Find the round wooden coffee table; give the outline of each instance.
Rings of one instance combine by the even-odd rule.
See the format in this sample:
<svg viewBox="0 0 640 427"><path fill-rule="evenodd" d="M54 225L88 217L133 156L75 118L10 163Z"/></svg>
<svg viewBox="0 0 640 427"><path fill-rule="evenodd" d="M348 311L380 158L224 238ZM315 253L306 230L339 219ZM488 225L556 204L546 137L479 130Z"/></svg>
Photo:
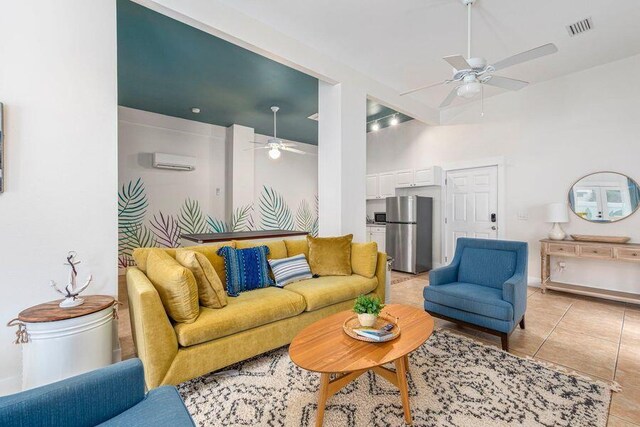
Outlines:
<svg viewBox="0 0 640 427"><path fill-rule="evenodd" d="M370 369L399 388L404 411L405 420L408 425L412 423L406 375L409 369L408 354L418 348L431 336L434 326L433 318L424 310L400 304L389 304L383 309L383 313L398 319L401 332L399 337L391 341L383 343L370 343L353 339L344 333L343 324L346 319L353 315L352 311L341 312L316 322L301 331L293 340L289 348L289 355L294 363L304 369L320 373L320 386L316 426L321 426L323 422L325 406L328 398ZM395 371L382 366L391 362L395 363ZM337 374L334 379L329 378L331 374Z"/></svg>

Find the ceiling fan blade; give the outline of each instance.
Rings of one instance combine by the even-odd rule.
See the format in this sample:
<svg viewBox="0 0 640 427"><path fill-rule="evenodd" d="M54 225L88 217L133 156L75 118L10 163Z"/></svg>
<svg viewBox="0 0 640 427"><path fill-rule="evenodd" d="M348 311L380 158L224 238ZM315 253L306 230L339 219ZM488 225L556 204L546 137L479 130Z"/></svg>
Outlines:
<svg viewBox="0 0 640 427"><path fill-rule="evenodd" d="M413 93L426 89L444 84L445 84L449 81L444 81L427 85L412 89L408 91L401 93L400 96L404 96Z"/></svg>
<svg viewBox="0 0 640 427"><path fill-rule="evenodd" d="M462 55L451 55L453 56L449 56L442 58L447 62L451 65L451 66L457 70L461 70L472 69L472 67Z"/></svg>
<svg viewBox="0 0 640 427"><path fill-rule="evenodd" d="M496 71L502 69L525 62L545 56L551 54L555 53L559 50L553 43L549 43L521 53L512 56L504 59L493 64L493 67Z"/></svg>
<svg viewBox="0 0 640 427"><path fill-rule="evenodd" d="M280 149L284 151L287 151L292 152L298 154L307 154L307 153L301 150L295 148L287 147L281 147Z"/></svg>
<svg viewBox="0 0 640 427"><path fill-rule="evenodd" d="M510 78L494 75L490 76L492 77L483 83L485 84L505 89L514 91L519 90L527 86L529 83L525 81Z"/></svg>
<svg viewBox="0 0 640 427"><path fill-rule="evenodd" d="M249 143L258 144L264 144L263 142L255 141L248 141Z"/></svg>
<svg viewBox="0 0 640 427"><path fill-rule="evenodd" d="M443 101L438 108L442 108L450 105L457 95L457 87L454 87L449 94Z"/></svg>
<svg viewBox="0 0 640 427"><path fill-rule="evenodd" d="M286 147L296 147L299 145L296 143L281 143L281 146Z"/></svg>
<svg viewBox="0 0 640 427"><path fill-rule="evenodd" d="M272 147L265 146L261 146L263 147L259 147L247 148L242 151L250 151L264 149L269 149Z"/></svg>

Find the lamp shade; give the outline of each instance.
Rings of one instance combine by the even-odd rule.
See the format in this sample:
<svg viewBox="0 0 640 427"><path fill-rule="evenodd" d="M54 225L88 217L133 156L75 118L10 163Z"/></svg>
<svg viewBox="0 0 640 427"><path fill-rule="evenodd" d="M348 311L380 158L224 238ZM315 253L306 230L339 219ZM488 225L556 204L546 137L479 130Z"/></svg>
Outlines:
<svg viewBox="0 0 640 427"><path fill-rule="evenodd" d="M555 223L565 223L569 222L567 205L564 203L552 203L547 205L547 213L546 222Z"/></svg>

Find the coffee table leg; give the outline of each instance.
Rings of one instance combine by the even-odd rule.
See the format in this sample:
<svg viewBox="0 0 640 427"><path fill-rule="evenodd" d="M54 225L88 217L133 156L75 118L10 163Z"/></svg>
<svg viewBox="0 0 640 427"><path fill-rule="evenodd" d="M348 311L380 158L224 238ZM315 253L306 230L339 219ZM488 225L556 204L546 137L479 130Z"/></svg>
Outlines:
<svg viewBox="0 0 640 427"><path fill-rule="evenodd" d="M395 360L395 365L398 383L398 387L400 391L404 412L405 422L408 424L412 424L412 420L411 413L408 390L407 376L408 358L403 356Z"/></svg>
<svg viewBox="0 0 640 427"><path fill-rule="evenodd" d="M318 403L317 412L316 427L322 427L326 402L328 397L328 392L330 380L330 374L326 373L320 373L320 386Z"/></svg>

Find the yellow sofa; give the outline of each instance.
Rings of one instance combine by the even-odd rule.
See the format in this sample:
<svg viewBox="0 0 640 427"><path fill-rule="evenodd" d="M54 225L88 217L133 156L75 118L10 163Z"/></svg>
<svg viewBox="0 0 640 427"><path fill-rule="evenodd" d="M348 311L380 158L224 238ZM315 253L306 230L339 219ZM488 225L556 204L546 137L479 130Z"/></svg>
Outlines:
<svg viewBox="0 0 640 427"><path fill-rule="evenodd" d="M378 253L374 276L370 278L355 274L348 276L326 276L293 283L281 288L271 287L245 292L234 298L229 297L226 307L215 309L200 307L199 317L192 323L173 323L166 313L158 293L146 275L146 257L139 257L138 267L130 267L126 274L131 322L138 357L143 361L146 384L149 389L168 384L175 385L265 352L288 344L300 330L314 322L329 315L352 308L354 300L360 294L376 295L383 301L385 297L386 254ZM281 258L304 252L300 241L279 241L265 242L270 248L272 258ZM196 246L187 248L203 253L211 262L223 282L225 281L224 266L216 252L218 248L224 245L236 246L235 241L208 246ZM352 251L352 270L357 271L371 271L371 260L361 256L361 251ZM237 246L244 247L258 243L242 241ZM175 256L175 249L165 249L170 255ZM147 248L137 249L143 256Z"/></svg>

